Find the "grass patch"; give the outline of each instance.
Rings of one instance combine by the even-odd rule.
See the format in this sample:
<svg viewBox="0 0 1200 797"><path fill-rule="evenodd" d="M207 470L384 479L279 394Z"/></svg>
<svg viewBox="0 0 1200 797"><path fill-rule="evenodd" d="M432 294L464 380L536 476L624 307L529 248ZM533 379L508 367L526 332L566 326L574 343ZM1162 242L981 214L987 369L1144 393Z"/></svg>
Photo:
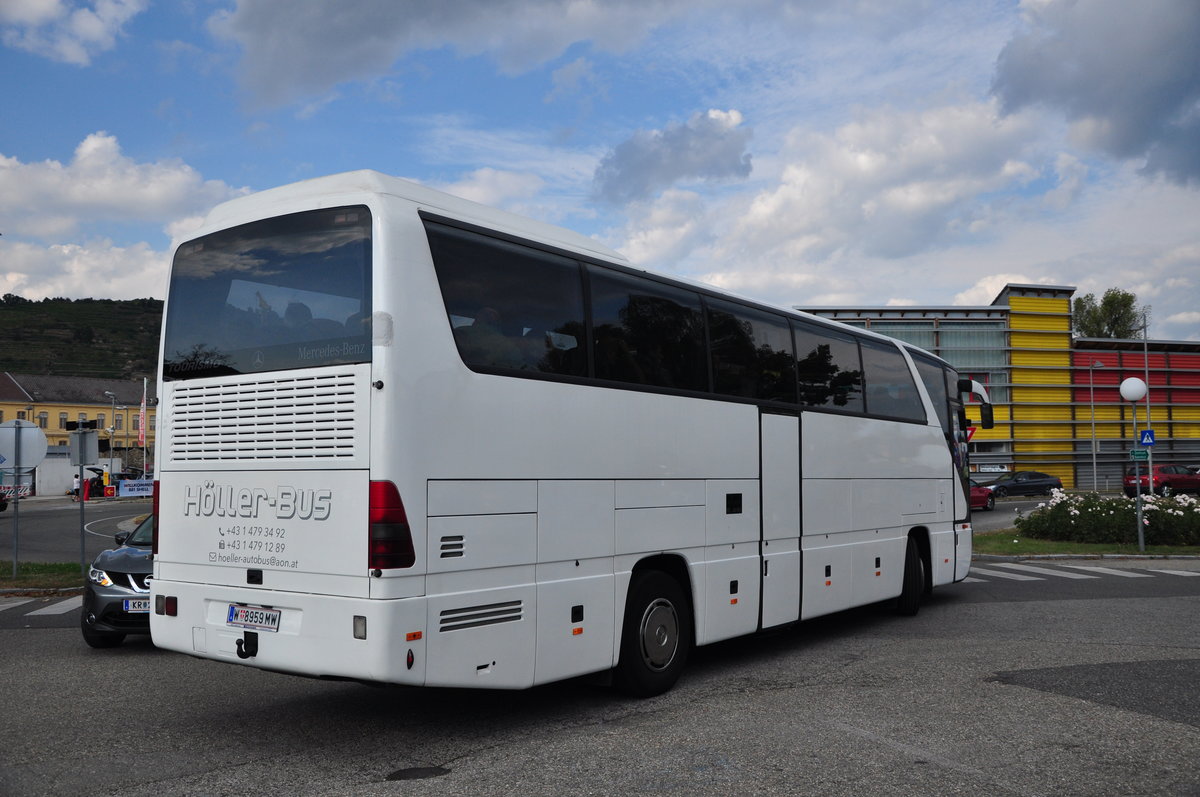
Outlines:
<svg viewBox="0 0 1200 797"><path fill-rule="evenodd" d="M1200 546L1185 546L1147 545L1144 552L1139 551L1136 544L1112 543L1083 543L1037 539L1020 534L1015 528L990 532L975 532L973 540L974 554L987 554L1016 556L1065 554L1094 556L1105 555L1200 555Z"/></svg>
<svg viewBox="0 0 1200 797"><path fill-rule="evenodd" d="M84 580L78 563L51 563L23 562L18 564L17 577L13 578L12 560L4 561L0 560L0 589L45 589L82 588Z"/></svg>

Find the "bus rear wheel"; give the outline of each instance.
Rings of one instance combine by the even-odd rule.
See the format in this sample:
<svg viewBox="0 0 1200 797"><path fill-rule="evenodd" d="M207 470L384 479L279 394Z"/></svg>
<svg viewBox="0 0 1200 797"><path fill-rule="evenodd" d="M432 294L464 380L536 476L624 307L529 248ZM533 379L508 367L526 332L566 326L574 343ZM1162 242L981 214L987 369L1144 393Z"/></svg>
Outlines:
<svg viewBox="0 0 1200 797"><path fill-rule="evenodd" d="M683 590L674 578L658 570L634 572L630 585L623 623L619 660L614 673L614 682L623 692L636 697L650 697L668 691L678 679L686 663L692 642L692 621L690 608Z"/></svg>
<svg viewBox="0 0 1200 797"><path fill-rule="evenodd" d="M904 616L912 616L918 614L921 599L925 585L925 565L915 539L909 536L907 544L902 592L897 601L896 612Z"/></svg>

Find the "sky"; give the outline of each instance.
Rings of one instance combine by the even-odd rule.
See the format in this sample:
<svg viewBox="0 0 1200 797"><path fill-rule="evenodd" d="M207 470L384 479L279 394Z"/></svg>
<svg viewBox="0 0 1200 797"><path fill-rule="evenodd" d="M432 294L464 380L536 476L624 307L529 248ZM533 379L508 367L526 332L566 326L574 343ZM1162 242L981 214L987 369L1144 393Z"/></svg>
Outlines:
<svg viewBox="0 0 1200 797"><path fill-rule="evenodd" d="M1120 287L1150 306L1150 338L1200 341L1200 2L1191 0L603 0L0 0L0 294L41 297L162 298L172 250L222 200L313 177L366 167L582 232L620 251L639 265L784 306L987 305L1008 282L1074 286L1078 296Z"/></svg>

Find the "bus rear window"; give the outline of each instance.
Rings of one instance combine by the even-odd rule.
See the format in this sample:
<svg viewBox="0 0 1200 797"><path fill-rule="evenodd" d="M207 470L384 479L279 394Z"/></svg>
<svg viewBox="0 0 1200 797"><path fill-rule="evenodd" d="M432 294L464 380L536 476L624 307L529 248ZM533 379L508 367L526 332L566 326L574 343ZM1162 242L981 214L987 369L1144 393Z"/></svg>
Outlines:
<svg viewBox="0 0 1200 797"><path fill-rule="evenodd" d="M166 311L163 374L168 380L280 370L369 361L371 354L370 311L371 303L371 213L364 205L291 214L235 227L185 243L178 249L172 268Z"/></svg>

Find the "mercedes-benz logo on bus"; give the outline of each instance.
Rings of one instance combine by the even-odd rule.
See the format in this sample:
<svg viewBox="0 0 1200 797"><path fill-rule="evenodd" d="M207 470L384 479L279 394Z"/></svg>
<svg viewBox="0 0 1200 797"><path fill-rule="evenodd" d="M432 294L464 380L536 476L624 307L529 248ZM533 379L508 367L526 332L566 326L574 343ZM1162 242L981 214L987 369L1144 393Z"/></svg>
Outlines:
<svg viewBox="0 0 1200 797"><path fill-rule="evenodd" d="M253 358L253 365L256 367L262 367L264 364L264 357L262 351L255 351Z"/></svg>

